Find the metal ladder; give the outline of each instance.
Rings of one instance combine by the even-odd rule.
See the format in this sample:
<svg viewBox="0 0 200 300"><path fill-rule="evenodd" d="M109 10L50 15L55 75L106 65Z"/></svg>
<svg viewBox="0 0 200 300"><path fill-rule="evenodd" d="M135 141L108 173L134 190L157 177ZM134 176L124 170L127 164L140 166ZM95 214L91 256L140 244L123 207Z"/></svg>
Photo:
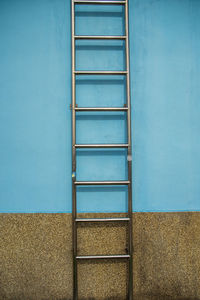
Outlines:
<svg viewBox="0 0 200 300"><path fill-rule="evenodd" d="M132 161L131 138L131 118L130 95L130 84L129 61L129 40L128 17L128 0L121 1L107 0L71 0L71 20L72 24L71 28L72 46L72 103L71 107L72 113L72 215L73 237L73 299L77 300L78 298L77 264L79 260L120 259L126 259L128 263L128 292L127 299L132 300L133 295L133 275L132 266L133 260L132 253L133 249L132 244ZM127 148L128 180L121 181L76 181L76 148ZM102 185L103 186L108 185L112 186L121 185L128 187L128 217L124 218L107 218L95 219L93 218L89 219L77 218L77 211L76 188L78 186L91 186ZM126 222L128 225L128 241L127 254L111 255L97 255L77 256L77 226L79 222ZM105 112L116 111L116 112L123 111L127 113L127 143L123 144L76 144L76 112L86 112L84 111L93 112L97 112L101 111ZM124 107L78 107L76 103L76 75L126 75L126 103ZM91 40L125 40L126 56L126 71L79 71L75 70L75 41L80 39ZM125 12L125 35L121 36L79 36L75 35L75 4L88 5L88 4L109 5L123 5Z"/></svg>

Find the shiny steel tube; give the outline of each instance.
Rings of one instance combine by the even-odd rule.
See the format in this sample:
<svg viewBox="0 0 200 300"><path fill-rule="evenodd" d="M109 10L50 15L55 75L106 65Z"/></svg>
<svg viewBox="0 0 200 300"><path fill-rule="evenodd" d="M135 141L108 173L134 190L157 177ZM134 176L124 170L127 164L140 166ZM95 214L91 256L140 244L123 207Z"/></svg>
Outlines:
<svg viewBox="0 0 200 300"><path fill-rule="evenodd" d="M76 258L77 254L77 232L75 218L76 220L76 213L77 209L76 200L76 188L75 184L76 176L75 178L76 170L76 151L75 147L76 141L76 115L75 111L76 103L75 96L76 98L75 91L75 72L74 74L75 68L75 42L74 38L75 32L75 23L74 2L75 1L71 0L71 48L72 62L71 66L72 86L72 222L73 244L73 300L77 300L78 298L78 287L77 266L77 262Z"/></svg>
<svg viewBox="0 0 200 300"><path fill-rule="evenodd" d="M91 259L126 259L130 258L130 255L93 255L95 256L91 255L87 255L89 256L77 256L76 259L82 259L86 260Z"/></svg>
<svg viewBox="0 0 200 300"><path fill-rule="evenodd" d="M128 146L128 144L76 144L75 147L78 148L127 148Z"/></svg>
<svg viewBox="0 0 200 300"><path fill-rule="evenodd" d="M127 75L126 79L127 95L127 105L128 109L127 116L127 120L128 142L129 145L128 150L128 158L127 156L128 164L128 179L130 183L128 186L128 214L130 219L129 226L129 232L128 251L129 255L130 253L129 268L129 272L128 293L128 299L131 300L133 299L133 254L132 227L132 157L131 136L131 113L130 92L130 67L129 46L129 10L128 6L129 4L128 0L127 0L125 6L125 35L127 36L126 43L126 65Z"/></svg>
<svg viewBox="0 0 200 300"><path fill-rule="evenodd" d="M80 218L76 219L76 222L127 222L131 219L127 218Z"/></svg>
<svg viewBox="0 0 200 300"><path fill-rule="evenodd" d="M74 184L77 185L128 185L131 183L128 181L75 181Z"/></svg>
<svg viewBox="0 0 200 300"><path fill-rule="evenodd" d="M77 75L126 75L127 73L127 71L75 71L73 72Z"/></svg>
<svg viewBox="0 0 200 300"><path fill-rule="evenodd" d="M84 111L126 111L129 109L126 107L77 107L76 106L75 111L81 111L79 112Z"/></svg>
<svg viewBox="0 0 200 300"><path fill-rule="evenodd" d="M126 1L91 1L81 0L83 1L79 0L74 1L75 4L101 4L105 5L106 4L110 4L121 5L126 3Z"/></svg>
<svg viewBox="0 0 200 300"><path fill-rule="evenodd" d="M126 36L76 36L73 38L78 39L82 39L91 40L89 39L94 40L98 40L96 39L105 40L107 39L112 40L122 40L126 39Z"/></svg>

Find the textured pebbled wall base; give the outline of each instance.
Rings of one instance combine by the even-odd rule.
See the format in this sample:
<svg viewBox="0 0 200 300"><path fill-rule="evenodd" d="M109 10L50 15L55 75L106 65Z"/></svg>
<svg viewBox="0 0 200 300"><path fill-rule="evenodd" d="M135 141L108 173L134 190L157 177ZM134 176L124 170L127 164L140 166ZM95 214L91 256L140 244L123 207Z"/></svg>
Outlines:
<svg viewBox="0 0 200 300"><path fill-rule="evenodd" d="M67 300L72 299L72 255L71 214L0 214L0 299L17 300ZM134 288L135 300L156 299L200 299L200 212L179 212L175 213L133 213L134 260ZM117 300L126 299L126 262L87 262L79 263L79 300L94 299ZM126 245L124 241L127 233L126 226L114 224L105 228L104 224L94 225L79 225L78 235L79 245L79 254L91 254L126 253ZM116 216L116 214L84 214L84 217L91 217Z"/></svg>

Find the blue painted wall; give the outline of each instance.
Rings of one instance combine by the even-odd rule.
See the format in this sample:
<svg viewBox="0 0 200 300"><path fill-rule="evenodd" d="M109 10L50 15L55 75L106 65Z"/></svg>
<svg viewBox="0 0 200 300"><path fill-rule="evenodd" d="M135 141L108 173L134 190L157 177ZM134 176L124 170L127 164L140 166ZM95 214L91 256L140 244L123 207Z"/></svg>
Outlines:
<svg viewBox="0 0 200 300"><path fill-rule="evenodd" d="M70 0L17 0L0 0L0 139L1 143L0 152L1 163L0 174L0 212L71 212L71 114L69 106L71 100L70 47ZM133 144L133 202L135 211L167 211L200 210L200 141L199 137L200 127L200 63L199 59L200 45L200 2L196 0L130 0L130 40ZM117 106L123 105L125 98L125 80L124 76L99 77L77 76L77 102L79 106ZM77 179L127 179L126 151L79 151L77 153ZM125 113L107 114L105 118L102 113L97 114L79 113L77 117L77 142L83 143L98 142L126 142L125 128L126 118ZM79 41L77 45L77 69L91 69L95 66L99 69L125 69L124 46L122 42L89 42ZM101 8L97 11L94 6L78 7L77 12L76 34L123 34L123 10L120 6ZM79 187L77 193L79 211L125 211L127 207L127 192L125 187L105 188Z"/></svg>
<svg viewBox="0 0 200 300"><path fill-rule="evenodd" d="M71 178L70 169L71 165L70 148L71 139L70 135L71 125L69 106L71 96L70 87L70 21L69 17L70 5L69 1L62 0L56 1L42 0L0 0L0 127L0 139L1 143L0 152L1 165L0 170L0 211L5 212L55 212L70 211L71 207L70 198L71 191L70 184Z"/></svg>

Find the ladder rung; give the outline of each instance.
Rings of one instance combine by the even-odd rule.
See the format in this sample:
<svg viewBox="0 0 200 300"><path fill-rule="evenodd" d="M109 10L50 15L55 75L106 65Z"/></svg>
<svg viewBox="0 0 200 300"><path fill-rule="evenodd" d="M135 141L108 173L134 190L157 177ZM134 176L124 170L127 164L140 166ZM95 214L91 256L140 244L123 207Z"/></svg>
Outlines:
<svg viewBox="0 0 200 300"><path fill-rule="evenodd" d="M95 0L91 1L93 0L90 1L86 0L88 1L84 0L82 1L80 0L75 0L74 3L77 4L113 4L117 5L126 4L126 1L93 1Z"/></svg>
<svg viewBox="0 0 200 300"><path fill-rule="evenodd" d="M128 144L76 144L75 147L78 148L127 148L128 146Z"/></svg>
<svg viewBox="0 0 200 300"><path fill-rule="evenodd" d="M106 39L121 40L126 39L126 36L74 36L75 39L85 39L89 40L90 39L95 40L99 39L103 40Z"/></svg>
<svg viewBox="0 0 200 300"><path fill-rule="evenodd" d="M130 258L130 255L88 255L86 256L76 256L76 259L85 259L83 260L87 259L85 260L90 259L126 259Z"/></svg>
<svg viewBox="0 0 200 300"><path fill-rule="evenodd" d="M130 181L75 181L74 184L77 185L126 185L130 184Z"/></svg>
<svg viewBox="0 0 200 300"><path fill-rule="evenodd" d="M75 71L73 72L77 75L126 75L127 73L127 71Z"/></svg>
<svg viewBox="0 0 200 300"><path fill-rule="evenodd" d="M76 106L75 111L127 111L128 109L128 107L77 107Z"/></svg>
<svg viewBox="0 0 200 300"><path fill-rule="evenodd" d="M79 218L74 221L78 222L126 222L130 220L130 218Z"/></svg>

